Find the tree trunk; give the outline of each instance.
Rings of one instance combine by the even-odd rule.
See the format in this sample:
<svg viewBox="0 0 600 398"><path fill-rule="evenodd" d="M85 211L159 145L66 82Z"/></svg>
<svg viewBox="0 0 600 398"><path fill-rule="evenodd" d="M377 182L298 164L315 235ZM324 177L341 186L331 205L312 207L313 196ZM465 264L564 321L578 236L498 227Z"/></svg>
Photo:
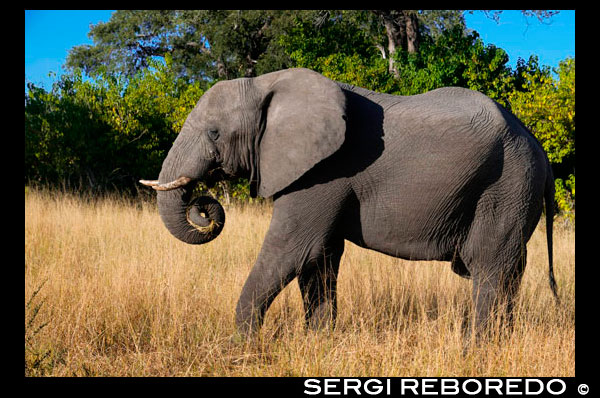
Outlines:
<svg viewBox="0 0 600 398"><path fill-rule="evenodd" d="M393 74L395 78L399 77L398 69L394 65L394 60L392 56L398 47L401 47L404 41L404 37L406 32L403 26L402 27L403 20L394 18L393 14L385 14L383 17L384 24L388 41L388 72Z"/></svg>
<svg viewBox="0 0 600 398"><path fill-rule="evenodd" d="M397 68L394 64L393 53L399 48L401 48L409 53L414 53L418 52L419 43L418 28L418 20L417 13L412 10L374 10L373 12L380 17L385 28L388 43L387 48L387 56L389 64L388 69L397 79L400 76ZM387 58L379 46L383 59Z"/></svg>
<svg viewBox="0 0 600 398"><path fill-rule="evenodd" d="M412 11L408 11L408 15L406 17L406 31L407 49L408 53L417 53L419 45L418 28L418 21L416 12Z"/></svg>
<svg viewBox="0 0 600 398"><path fill-rule="evenodd" d="M223 61L221 57L219 57L216 63L217 63L217 72L219 77L228 80L229 78L228 68L227 67Z"/></svg>

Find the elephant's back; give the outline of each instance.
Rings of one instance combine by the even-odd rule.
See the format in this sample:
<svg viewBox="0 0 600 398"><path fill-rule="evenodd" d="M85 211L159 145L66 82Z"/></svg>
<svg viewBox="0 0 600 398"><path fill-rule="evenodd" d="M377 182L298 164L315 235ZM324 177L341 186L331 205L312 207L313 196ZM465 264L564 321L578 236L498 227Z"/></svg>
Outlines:
<svg viewBox="0 0 600 398"><path fill-rule="evenodd" d="M507 112L502 106L480 92L459 87L442 87L423 94L404 97L386 111L386 118L391 122L389 126L407 124L412 127L420 124L429 129L431 135L453 133L458 134L467 130L473 130L483 134L499 134L505 129ZM386 99L391 103L392 99Z"/></svg>

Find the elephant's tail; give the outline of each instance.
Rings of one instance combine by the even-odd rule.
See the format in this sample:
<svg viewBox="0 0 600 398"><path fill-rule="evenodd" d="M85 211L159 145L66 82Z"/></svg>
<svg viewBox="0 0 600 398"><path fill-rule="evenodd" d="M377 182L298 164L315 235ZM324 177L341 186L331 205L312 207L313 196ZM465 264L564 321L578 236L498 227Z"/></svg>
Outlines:
<svg viewBox="0 0 600 398"><path fill-rule="evenodd" d="M557 291L557 286L553 270L553 231L554 209L554 198L555 194L554 179L551 167L548 162L548 171L544 196L545 203L546 225L547 244L548 250L549 272L549 279L550 287L557 303L561 303Z"/></svg>

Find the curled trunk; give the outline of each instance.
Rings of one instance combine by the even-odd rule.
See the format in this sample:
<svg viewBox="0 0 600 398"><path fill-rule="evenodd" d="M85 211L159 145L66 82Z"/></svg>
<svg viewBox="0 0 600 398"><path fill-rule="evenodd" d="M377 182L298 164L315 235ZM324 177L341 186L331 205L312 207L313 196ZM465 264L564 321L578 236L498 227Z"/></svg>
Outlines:
<svg viewBox="0 0 600 398"><path fill-rule="evenodd" d="M222 230L225 222L225 213L219 202L211 197L204 196L192 199L193 190L199 177L207 175L212 166L210 161L196 163L194 167L187 166L185 175L179 175L175 170L181 169L181 158L176 150L172 150L165 161L158 180L139 180L144 185L149 186L157 191L157 201L159 214L166 227L173 236L188 244L202 244L210 241L217 237Z"/></svg>
<svg viewBox="0 0 600 398"><path fill-rule="evenodd" d="M158 191L158 195L157 200L159 213L163 222L172 235L184 242L191 244L202 244L210 241L217 237L222 230L225 222L225 214L223 209L219 202L211 197L205 196L200 197L190 200L193 187L185 186L187 187L168 191Z"/></svg>

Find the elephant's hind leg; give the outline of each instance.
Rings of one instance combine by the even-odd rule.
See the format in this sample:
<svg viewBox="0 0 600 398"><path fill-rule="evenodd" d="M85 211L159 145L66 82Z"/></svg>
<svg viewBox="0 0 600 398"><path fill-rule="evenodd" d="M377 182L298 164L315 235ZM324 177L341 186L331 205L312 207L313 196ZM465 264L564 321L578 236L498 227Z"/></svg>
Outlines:
<svg viewBox="0 0 600 398"><path fill-rule="evenodd" d="M493 269L483 270L474 275L472 296L475 310L474 319L474 324L477 334L481 335L490 331L489 327L495 318L502 323L504 329L513 327L513 310L525 267L526 257L521 258L516 259L510 264Z"/></svg>
<svg viewBox="0 0 600 398"><path fill-rule="evenodd" d="M304 304L306 324L308 328L312 329L333 328L337 317L337 299L336 295L337 285L337 278L341 256L344 248L344 241L341 240L333 245L324 249L321 255L305 264L298 277L298 281Z"/></svg>
<svg viewBox="0 0 600 398"><path fill-rule="evenodd" d="M472 230L468 241L461 253L461 257L465 262L467 267L471 272L473 283L472 297L475 311L474 316L475 333L479 335L490 331L489 327L493 320L498 320L503 327L512 324L513 308L526 264L526 239L518 222L508 222L511 220L496 220L496 224L491 222L478 224L478 228Z"/></svg>

